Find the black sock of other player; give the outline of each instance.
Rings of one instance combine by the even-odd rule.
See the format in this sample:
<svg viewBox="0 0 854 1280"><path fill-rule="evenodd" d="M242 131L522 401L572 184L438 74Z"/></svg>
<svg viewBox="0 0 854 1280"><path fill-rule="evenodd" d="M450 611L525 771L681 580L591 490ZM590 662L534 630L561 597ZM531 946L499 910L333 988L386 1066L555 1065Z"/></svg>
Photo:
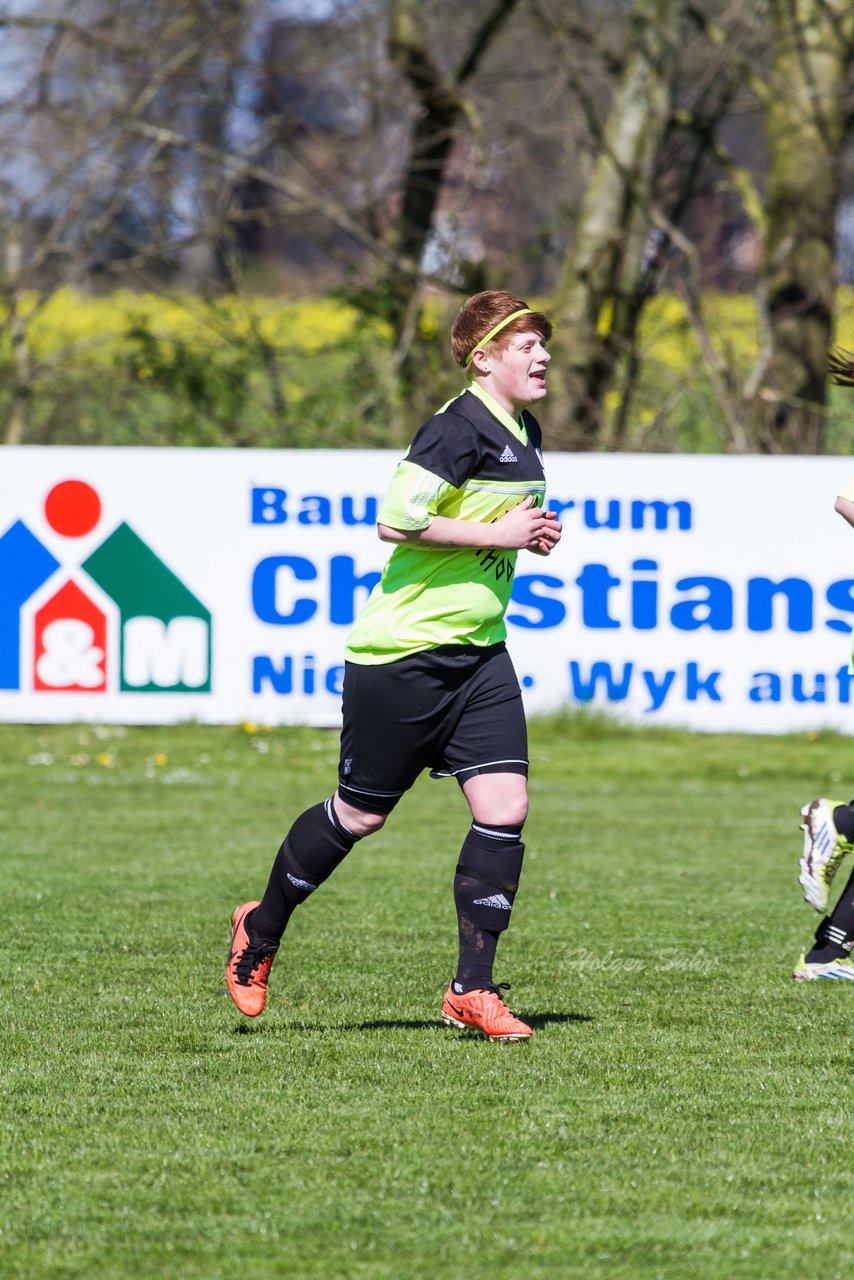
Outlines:
<svg viewBox="0 0 854 1280"><path fill-rule="evenodd" d="M853 870L839 899L830 916L823 919L816 932L814 945L806 957L807 963L824 963L850 956L854 939L854 872Z"/></svg>
<svg viewBox="0 0 854 1280"><path fill-rule="evenodd" d="M854 842L854 800L846 805L839 805L834 808L833 813L833 821L837 831L849 841Z"/></svg>
<svg viewBox="0 0 854 1280"><path fill-rule="evenodd" d="M278 944L294 908L301 903L322 883L328 878L350 851L357 839L339 820L331 798L307 810L296 819L277 853L263 898L249 918L249 925L263 940Z"/></svg>
<svg viewBox="0 0 854 1280"><path fill-rule="evenodd" d="M522 865L524 846L521 842L521 826L473 823L462 846L454 882L454 896L458 919L459 945L458 966L452 986L459 993L492 985L495 953L500 935L508 926Z"/></svg>

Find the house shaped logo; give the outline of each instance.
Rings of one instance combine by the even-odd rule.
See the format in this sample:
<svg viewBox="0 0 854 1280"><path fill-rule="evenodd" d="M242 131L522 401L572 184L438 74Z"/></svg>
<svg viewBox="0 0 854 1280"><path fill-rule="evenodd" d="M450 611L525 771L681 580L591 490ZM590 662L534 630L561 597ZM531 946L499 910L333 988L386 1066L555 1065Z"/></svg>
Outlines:
<svg viewBox="0 0 854 1280"><path fill-rule="evenodd" d="M83 480L69 479L56 484L46 496L43 514L61 552L69 549L62 560L19 518L0 537L0 690L51 692L209 693L211 689L211 613L126 522L118 525L78 565L73 558L73 542L97 531L103 511L97 490Z"/></svg>

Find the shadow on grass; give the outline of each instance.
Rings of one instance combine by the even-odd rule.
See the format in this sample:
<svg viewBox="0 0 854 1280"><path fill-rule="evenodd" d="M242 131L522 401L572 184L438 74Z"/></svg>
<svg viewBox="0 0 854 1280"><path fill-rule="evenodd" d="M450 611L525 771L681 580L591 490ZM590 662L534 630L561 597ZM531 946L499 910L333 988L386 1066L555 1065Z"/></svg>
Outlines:
<svg viewBox="0 0 854 1280"><path fill-rule="evenodd" d="M595 1021L593 1016L575 1012L563 1013L552 1012L539 1014L526 1015L525 1019L534 1030L541 1030L551 1024L572 1023L586 1023Z"/></svg>
<svg viewBox="0 0 854 1280"><path fill-rule="evenodd" d="M352 1025L345 1029L368 1030L407 1029L429 1029L443 1026L439 1019L428 1020L396 1019L394 1020L377 1020L367 1021ZM588 1022L593 1020L591 1016L573 1012L565 1013L552 1012L535 1015L523 1015L526 1022L535 1030L540 1030L553 1023Z"/></svg>
<svg viewBox="0 0 854 1280"><path fill-rule="evenodd" d="M404 1030L446 1030L441 1021L437 1018L429 1020L419 1019L385 1019L345 1023L294 1022L284 1029L280 1024L272 1028L267 1024L251 1023L239 1023L233 1027L233 1035L244 1035L262 1033L269 1029L276 1034L291 1030L333 1032ZM574 1012L549 1012L535 1015L525 1015L525 1019L534 1030L542 1030L552 1024L593 1022L592 1016Z"/></svg>

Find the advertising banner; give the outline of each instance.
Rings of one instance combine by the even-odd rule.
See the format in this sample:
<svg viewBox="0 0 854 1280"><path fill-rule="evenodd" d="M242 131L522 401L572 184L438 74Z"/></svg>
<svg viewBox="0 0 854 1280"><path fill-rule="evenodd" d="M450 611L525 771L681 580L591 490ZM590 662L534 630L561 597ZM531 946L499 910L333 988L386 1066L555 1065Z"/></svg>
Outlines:
<svg viewBox="0 0 854 1280"><path fill-rule="evenodd" d="M339 724L343 641L391 550L375 534L378 505L400 455L387 451L271 451L6 447L0 451L0 720L11 722L167 723L176 721ZM564 540L549 559L519 552L507 636L530 713L587 705L635 722L757 732L830 728L854 732L854 697L849 669L854 612L854 531L833 510L835 496L854 470L851 458L553 454L546 457L550 503L563 520Z"/></svg>

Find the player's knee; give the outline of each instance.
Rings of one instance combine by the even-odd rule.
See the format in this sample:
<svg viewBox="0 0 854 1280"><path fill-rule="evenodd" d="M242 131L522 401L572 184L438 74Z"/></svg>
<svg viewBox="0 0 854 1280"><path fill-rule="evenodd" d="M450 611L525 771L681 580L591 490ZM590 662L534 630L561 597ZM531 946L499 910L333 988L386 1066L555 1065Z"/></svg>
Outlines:
<svg viewBox="0 0 854 1280"><path fill-rule="evenodd" d="M520 828L524 825L528 814L528 801L527 778L521 775L511 775L513 779L513 784L504 790L499 806L499 811L502 816L494 819L504 825L511 825L518 824Z"/></svg>
<svg viewBox="0 0 854 1280"><path fill-rule="evenodd" d="M485 812L473 812L474 819L487 825L492 824L511 827L516 825L521 829L526 820L528 812L528 800L526 790L514 790L503 796L493 793L489 798L488 806L477 806Z"/></svg>
<svg viewBox="0 0 854 1280"><path fill-rule="evenodd" d="M522 827L526 819L528 810L527 781L525 775L505 773L487 773L473 776L464 782L463 790L475 821L480 823Z"/></svg>
<svg viewBox="0 0 854 1280"><path fill-rule="evenodd" d="M371 835L383 827L386 820L386 815L377 814L354 810L348 824L355 835L361 838ZM350 820L354 825L350 827Z"/></svg>
<svg viewBox="0 0 854 1280"><path fill-rule="evenodd" d="M490 814L490 821L503 826L517 826L521 829L526 820L528 812L528 804L527 797L521 797L514 801L509 799L505 806L500 806Z"/></svg>
<svg viewBox="0 0 854 1280"><path fill-rule="evenodd" d="M355 808L343 800L337 792L334 801L335 812L342 826L355 837L360 839L370 835L379 830L385 823L387 815L369 812Z"/></svg>
<svg viewBox="0 0 854 1280"><path fill-rule="evenodd" d="M496 826L522 829L526 821L528 809L527 802L517 802L519 803L495 804L484 810L472 811L474 821L485 826Z"/></svg>

